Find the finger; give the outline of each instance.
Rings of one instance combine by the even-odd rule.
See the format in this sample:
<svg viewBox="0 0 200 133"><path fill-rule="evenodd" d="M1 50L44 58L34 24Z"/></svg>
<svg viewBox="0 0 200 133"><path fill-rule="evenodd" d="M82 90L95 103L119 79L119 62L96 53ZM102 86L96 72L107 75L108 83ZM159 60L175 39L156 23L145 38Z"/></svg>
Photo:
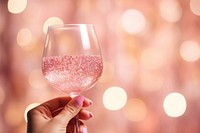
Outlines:
<svg viewBox="0 0 200 133"><path fill-rule="evenodd" d="M66 102L59 101L63 103L60 103L60 107L59 108L55 110L51 113L52 117L54 117L60 113L63 109L66 104L65 105ZM82 107L87 107L93 104L93 103L90 99L86 98L84 98L83 105ZM62 106L62 107L61 108L61 106Z"/></svg>
<svg viewBox="0 0 200 133"><path fill-rule="evenodd" d="M41 104L42 105L38 105L46 108L51 112L55 112L54 111L59 109L60 108L64 107L71 99L71 97L59 97L54 99L53 99Z"/></svg>
<svg viewBox="0 0 200 133"><path fill-rule="evenodd" d="M65 106L71 99L71 97L58 97L60 98L56 98L43 103L36 107L30 110L29 111L27 115L28 116L30 117L31 116L34 114L37 114L38 116L42 116L42 118L49 119L47 118L51 118L55 116L54 114L56 114L58 109L61 107Z"/></svg>
<svg viewBox="0 0 200 133"><path fill-rule="evenodd" d="M83 103L83 107L87 107L93 104L93 103L90 99L86 98L85 98Z"/></svg>
<svg viewBox="0 0 200 133"><path fill-rule="evenodd" d="M57 97L59 98L55 98L44 103L43 103L40 105L38 106L42 106L49 109L51 111L49 112L54 112L60 108L62 108L73 98L69 97ZM84 98L83 107L87 107L93 104L93 103L90 99L86 98Z"/></svg>
<svg viewBox="0 0 200 133"><path fill-rule="evenodd" d="M90 112L86 110L82 109L81 110L78 115L79 118L83 120L88 120L93 117L93 114Z"/></svg>
<svg viewBox="0 0 200 133"><path fill-rule="evenodd" d="M70 133L74 132L75 119L71 119L66 129L66 133ZM79 121L79 130L80 132L78 133L87 133L87 128L85 124L81 121Z"/></svg>
<svg viewBox="0 0 200 133"><path fill-rule="evenodd" d="M84 98L83 96L78 96L74 98L70 101L69 102L58 115L53 118L56 120L58 120L63 124L67 125L70 120L76 115L78 114L78 113L81 109L83 104Z"/></svg>
<svg viewBox="0 0 200 133"><path fill-rule="evenodd" d="M59 98L55 98L39 105L40 106L35 107L34 110L37 111L41 112L47 116L51 118L56 116L57 115L62 111L64 107L72 98L70 97L57 97ZM83 107L87 107L93 104L91 100L87 98L84 98Z"/></svg>

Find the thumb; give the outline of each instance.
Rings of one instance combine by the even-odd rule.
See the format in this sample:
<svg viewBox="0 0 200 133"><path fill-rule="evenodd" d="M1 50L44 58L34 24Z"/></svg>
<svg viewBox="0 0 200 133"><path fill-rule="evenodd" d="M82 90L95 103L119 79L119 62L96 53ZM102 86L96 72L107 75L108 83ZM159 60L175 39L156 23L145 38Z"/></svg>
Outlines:
<svg viewBox="0 0 200 133"><path fill-rule="evenodd" d="M53 118L58 120L65 125L67 125L72 118L76 115L77 115L81 108L83 104L84 98L83 96L78 96L74 98L68 102L68 103L59 114L55 117Z"/></svg>

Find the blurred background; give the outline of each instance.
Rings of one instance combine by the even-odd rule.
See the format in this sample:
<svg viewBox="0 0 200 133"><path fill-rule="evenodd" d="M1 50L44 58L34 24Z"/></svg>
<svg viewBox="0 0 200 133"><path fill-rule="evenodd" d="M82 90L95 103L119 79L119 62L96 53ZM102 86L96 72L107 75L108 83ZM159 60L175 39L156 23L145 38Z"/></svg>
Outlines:
<svg viewBox="0 0 200 133"><path fill-rule="evenodd" d="M104 61L104 70L101 78L94 88L82 94L91 99L95 103L88 109L94 113L94 118L86 122L89 133L200 133L200 105L199 101L200 97L200 35L200 0L7 0L0 0L0 133L21 133L26 132L26 114L28 110L40 103L55 97L65 95L50 88L42 75L41 68L41 61L42 53L46 32L48 25L66 23L91 23L95 26Z"/></svg>

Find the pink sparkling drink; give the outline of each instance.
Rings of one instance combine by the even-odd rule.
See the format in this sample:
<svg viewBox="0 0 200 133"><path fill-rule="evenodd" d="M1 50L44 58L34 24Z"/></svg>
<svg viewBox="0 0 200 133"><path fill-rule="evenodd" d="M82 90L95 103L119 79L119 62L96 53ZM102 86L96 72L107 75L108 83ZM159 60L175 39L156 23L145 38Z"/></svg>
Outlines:
<svg viewBox="0 0 200 133"><path fill-rule="evenodd" d="M84 91L85 91L91 88L97 81L101 75L102 73L103 65L102 61L101 56L97 55L77 55L71 56L65 55L67 56L54 56L44 57L43 60L42 70L45 77L51 86L56 89L67 93L71 95L72 94L77 95Z"/></svg>

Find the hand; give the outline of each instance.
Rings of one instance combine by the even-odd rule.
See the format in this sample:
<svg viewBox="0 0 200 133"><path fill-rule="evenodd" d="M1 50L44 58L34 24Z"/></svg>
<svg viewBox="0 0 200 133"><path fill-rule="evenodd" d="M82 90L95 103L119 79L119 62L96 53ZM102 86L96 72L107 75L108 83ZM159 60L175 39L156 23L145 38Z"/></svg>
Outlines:
<svg viewBox="0 0 200 133"><path fill-rule="evenodd" d="M79 119L86 120L90 119L93 116L91 112L88 111L83 109L82 107L87 107L93 103L88 99L82 96L78 96L74 98L68 97L61 97L53 99L42 104L34 108L27 113L27 118L28 122L27 127L27 133L65 133L69 131L67 130L73 127L73 122L69 121L75 116L78 115ZM85 133L86 128L82 122L81 130Z"/></svg>

